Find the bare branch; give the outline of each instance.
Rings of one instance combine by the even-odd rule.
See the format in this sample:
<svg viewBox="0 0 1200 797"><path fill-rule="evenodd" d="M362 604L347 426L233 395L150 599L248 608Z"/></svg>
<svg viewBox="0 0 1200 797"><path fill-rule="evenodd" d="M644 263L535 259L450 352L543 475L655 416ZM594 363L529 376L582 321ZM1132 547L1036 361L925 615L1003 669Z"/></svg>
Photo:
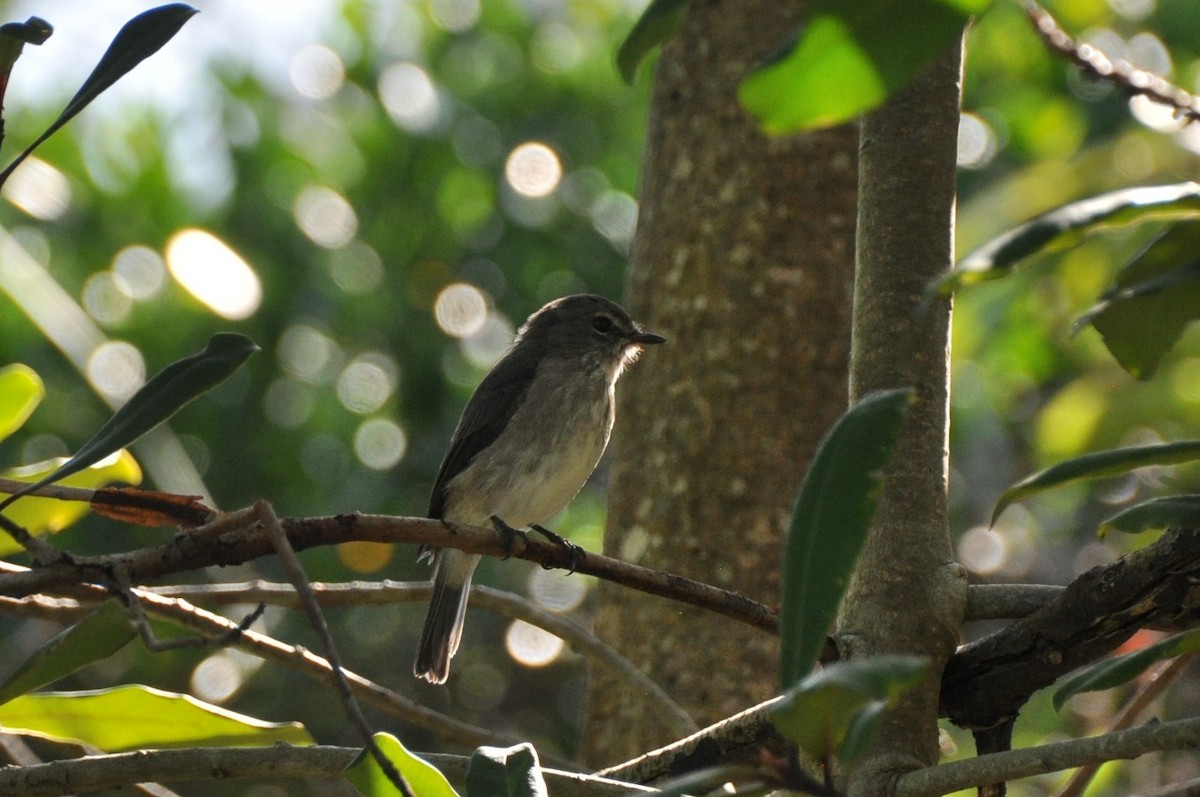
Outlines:
<svg viewBox="0 0 1200 797"><path fill-rule="evenodd" d="M1077 43L1059 24L1050 13L1031 0L1023 0L1023 8L1039 35L1048 47L1069 59L1094 78L1113 84L1130 95L1142 95L1155 102L1173 108L1176 115L1190 122L1200 119L1200 99L1156 74L1136 67L1125 59L1112 60L1092 45Z"/></svg>
<svg viewBox="0 0 1200 797"><path fill-rule="evenodd" d="M1200 717L1164 723L1155 722L1136 728L1095 737L1059 742L968 759L901 774L895 782L894 797L931 797L969 788L1073 768L1089 764L1121 759L1132 759L1151 752L1190 749L1200 745Z"/></svg>

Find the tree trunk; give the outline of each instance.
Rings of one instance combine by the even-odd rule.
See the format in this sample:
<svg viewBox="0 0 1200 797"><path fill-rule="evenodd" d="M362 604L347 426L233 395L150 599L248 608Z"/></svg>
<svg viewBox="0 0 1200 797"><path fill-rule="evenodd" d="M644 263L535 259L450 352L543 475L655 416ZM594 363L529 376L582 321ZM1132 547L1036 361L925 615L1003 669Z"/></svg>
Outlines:
<svg viewBox="0 0 1200 797"><path fill-rule="evenodd" d="M956 154L962 51L958 44L912 84L863 119L860 152L860 195L850 400L855 401L876 390L912 385L917 392L881 493L874 522L838 619L836 637L844 659L898 652L929 657L932 666L922 685L904 696L899 706L885 717L882 730L866 760L850 774L850 795L883 795L892 775L936 763L938 699L941 672L960 634L966 596L965 571L953 562L947 515L950 300L943 300L921 307L926 287L952 265Z"/></svg>
<svg viewBox="0 0 1200 797"><path fill-rule="evenodd" d="M767 139L737 103L737 84L764 56L778 49L800 20L801 4L758 0L690 3L677 33L664 48L655 74L648 139L644 154L639 223L632 254L630 303L635 316L670 339L625 378L620 395L605 550L613 555L735 590L776 606L783 541L798 486L821 436L846 407L856 192L856 130L850 126L790 139ZM725 619L602 583L597 631L666 688L703 725L769 697L777 688L778 640ZM592 682L584 754L595 765L617 763L671 739L646 705L610 676L597 672Z"/></svg>

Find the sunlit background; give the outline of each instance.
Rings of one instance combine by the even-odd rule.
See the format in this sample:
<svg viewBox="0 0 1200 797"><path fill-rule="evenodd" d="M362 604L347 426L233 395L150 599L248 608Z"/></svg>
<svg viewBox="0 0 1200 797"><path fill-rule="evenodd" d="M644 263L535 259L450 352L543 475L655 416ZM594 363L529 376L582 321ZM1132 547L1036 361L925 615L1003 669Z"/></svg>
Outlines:
<svg viewBox="0 0 1200 797"><path fill-rule="evenodd" d="M612 67L613 51L645 0L425 0L230 2L206 2L178 36L41 148L5 185L0 206L0 363L25 362L45 378L50 396L22 432L0 445L0 467L70 453L151 374L226 329L247 333L264 349L241 372L135 451L150 483L234 508L264 497L289 516L354 511L423 515L434 474L465 399L529 313L551 298L586 289L620 299L637 212L635 197L647 102L647 75L625 88ZM989 528L990 507L1003 487L1036 468L1092 448L1200 437L1200 334L1190 330L1154 382L1137 383L1116 366L1090 328L1070 337L1071 322L1104 290L1117 267L1149 239L1150 230L1137 227L1036 261L1008 280L969 289L955 303L952 506L957 552L977 581L1062 582L1142 541L1093 535L1096 523L1119 506L1170 489L1195 489L1196 469L1152 469L1128 478L1061 490L1010 509ZM1162 109L1083 78L1035 42L1015 2L1000 1L971 30L960 148L959 249L965 253L1018 221L1066 201L1129 185L1180 181L1195 177L1200 125L1183 126ZM420 685L408 672L422 607L331 611L350 667L456 716L534 741L547 752L570 753L581 722L583 660L551 635L479 610L471 613L454 677L444 690ZM272 719L302 719L324 743L353 744L333 695L236 651L148 656L129 650L70 679L76 688L142 680ZM25 48L6 97L6 159L37 135L71 96L122 23L151 4L119 0L0 2L3 22L39 15L56 27L45 46ZM1189 0L1065 0L1049 4L1062 23L1105 52L1200 90L1200 6ZM314 579L423 578L412 548L358 544L304 555ZM488 561L479 580L526 594L548 609L588 622L589 581ZM62 543L80 552L130 547L162 538L92 519L67 533ZM600 546L602 490L588 489L554 525L588 548ZM3 669L55 630L46 624L4 622ZM271 609L259 626L288 640L314 646L303 618ZM1038 708L1018 729L1020 743L1039 741L1061 720ZM265 561L199 578L282 578L275 564ZM1077 700L1066 723L1094 731L1103 714ZM440 744L386 717L374 719L423 750ZM1119 794L1142 764L1111 776ZM1040 794L1048 779L1019 785L1014 794ZM1181 777L1196 766L1168 759Z"/></svg>

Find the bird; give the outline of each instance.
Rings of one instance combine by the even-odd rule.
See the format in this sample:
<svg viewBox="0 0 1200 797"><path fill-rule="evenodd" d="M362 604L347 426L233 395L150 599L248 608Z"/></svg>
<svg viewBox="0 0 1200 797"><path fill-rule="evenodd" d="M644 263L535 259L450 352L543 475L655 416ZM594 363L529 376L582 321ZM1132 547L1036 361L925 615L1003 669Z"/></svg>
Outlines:
<svg viewBox="0 0 1200 797"><path fill-rule="evenodd" d="M518 331L510 347L485 376L466 405L436 477L426 516L468 526L492 523L502 534L530 526L566 544L540 527L562 511L584 485L606 449L615 418L614 386L624 370L636 360L644 347L664 343L666 338L641 328L620 305L596 294L576 294L553 300L532 314ZM445 684L461 638L471 578L482 557L453 549L422 546L418 558L432 562L432 592L414 664L414 675L434 684ZM571 545L573 562L578 549Z"/></svg>

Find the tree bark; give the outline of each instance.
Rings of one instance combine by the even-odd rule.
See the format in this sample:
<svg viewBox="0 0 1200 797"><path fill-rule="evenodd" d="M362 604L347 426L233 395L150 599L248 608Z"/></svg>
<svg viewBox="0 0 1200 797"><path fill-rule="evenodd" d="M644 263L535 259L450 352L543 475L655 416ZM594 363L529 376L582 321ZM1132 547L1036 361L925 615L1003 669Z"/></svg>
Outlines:
<svg viewBox="0 0 1200 797"><path fill-rule="evenodd" d="M777 605L783 540L799 483L820 437L845 409L856 194L856 130L850 126L790 139L767 139L736 101L739 81L797 27L803 5L769 0L709 0L690 3L676 35L665 45L656 70L642 180L639 223L632 253L630 303L635 316L670 339L627 376L620 392L605 552L737 591ZM601 584L597 629L706 725L769 697L777 689L777 639L702 612ZM584 732L584 756L594 764L612 764L672 740L645 703L600 672L590 685L590 716Z"/></svg>
<svg viewBox="0 0 1200 797"><path fill-rule="evenodd" d="M851 401L881 389L912 386L916 401L909 409L893 462L888 468L873 524L839 616L836 637L843 659L893 653L926 656L931 665L926 679L885 716L880 734L867 758L849 774L850 795L883 795L896 774L936 763L938 699L941 672L958 641L966 600L966 572L953 562L947 515L950 300L921 305L927 286L952 265L956 150L960 96L962 46L958 44L913 83L863 119L860 152L860 195L851 374Z"/></svg>

